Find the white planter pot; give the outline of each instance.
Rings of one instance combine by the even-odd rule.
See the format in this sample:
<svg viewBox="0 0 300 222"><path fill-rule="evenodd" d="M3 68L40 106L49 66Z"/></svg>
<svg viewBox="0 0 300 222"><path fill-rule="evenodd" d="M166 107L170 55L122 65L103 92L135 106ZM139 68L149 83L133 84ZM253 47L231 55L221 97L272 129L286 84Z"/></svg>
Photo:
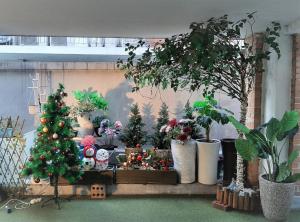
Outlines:
<svg viewBox="0 0 300 222"><path fill-rule="evenodd" d="M220 145L220 141L218 140L212 140L215 142L208 143L210 142L201 141L197 141L198 151L198 182L204 184L208 185L212 185L217 183L217 173L218 161Z"/></svg>
<svg viewBox="0 0 300 222"><path fill-rule="evenodd" d="M295 183L279 183L271 182L263 178L262 174L259 178L260 192L261 202L264 216L269 220L274 221L282 221L286 220L290 210L295 191Z"/></svg>
<svg viewBox="0 0 300 222"><path fill-rule="evenodd" d="M90 119L89 118L89 114L85 114L81 116L79 116L77 117L78 123L80 127L78 129L78 136L80 137L84 137L88 135L92 135L94 134L94 130L93 125Z"/></svg>
<svg viewBox="0 0 300 222"><path fill-rule="evenodd" d="M178 172L179 178L180 183L193 183L195 180L195 170L196 150L196 144L194 140L190 140L186 142L183 144L178 143L176 140L172 140L171 143L171 149L174 165L174 169Z"/></svg>

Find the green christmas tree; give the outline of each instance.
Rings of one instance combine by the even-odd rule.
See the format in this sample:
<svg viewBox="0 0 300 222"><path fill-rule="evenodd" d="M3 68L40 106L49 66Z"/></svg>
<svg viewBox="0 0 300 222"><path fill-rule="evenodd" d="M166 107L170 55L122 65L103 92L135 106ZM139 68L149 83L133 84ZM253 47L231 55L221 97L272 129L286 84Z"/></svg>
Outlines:
<svg viewBox="0 0 300 222"><path fill-rule="evenodd" d="M183 118L192 120L191 124L190 124L192 128L191 137L193 139L199 139L203 138L203 136L199 127L196 122L196 120L194 114L194 108L191 106L189 101L186 102L184 109L184 114Z"/></svg>
<svg viewBox="0 0 300 222"><path fill-rule="evenodd" d="M160 132L160 130L164 125L168 124L169 120L169 116L168 107L165 103L162 103L159 113L159 117L158 117L156 126L154 128L154 134L150 137L152 145L156 148L161 149L169 149L170 147L170 142L167 138L165 133Z"/></svg>
<svg viewBox="0 0 300 222"><path fill-rule="evenodd" d="M129 148L133 148L137 146L137 144L142 145L146 143L146 133L143 129L144 125L145 125L142 120L142 117L140 113L139 108L137 104L134 104L131 108L131 114L128 123L124 129L122 134L120 136L120 140Z"/></svg>
<svg viewBox="0 0 300 222"><path fill-rule="evenodd" d="M58 177L60 176L65 178L71 183L75 182L81 177L80 166L79 151L75 143L72 139L74 135L71 125L71 118L68 117L70 109L63 101L63 98L68 95L64 92L64 87L61 83L56 92L48 97L48 101L43 107L43 112L40 119L41 123L37 130L37 137L35 140L35 144L31 150L31 154L22 172L24 176L33 176L35 182L38 183L40 179L51 178L54 186L54 197L53 199L60 209L60 199L58 196Z"/></svg>

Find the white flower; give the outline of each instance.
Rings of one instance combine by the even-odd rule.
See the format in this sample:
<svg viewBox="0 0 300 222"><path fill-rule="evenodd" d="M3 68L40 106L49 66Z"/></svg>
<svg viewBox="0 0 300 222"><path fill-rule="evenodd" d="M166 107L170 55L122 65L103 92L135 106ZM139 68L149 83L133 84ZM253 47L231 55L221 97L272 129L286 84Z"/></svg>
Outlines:
<svg viewBox="0 0 300 222"><path fill-rule="evenodd" d="M165 130L166 133L168 133L171 129L172 131L172 127L171 126L167 126Z"/></svg>
<svg viewBox="0 0 300 222"><path fill-rule="evenodd" d="M160 133L166 132L167 125L163 125L160 129Z"/></svg>
<svg viewBox="0 0 300 222"><path fill-rule="evenodd" d="M179 124L186 124L194 121L190 119L181 119L180 121L179 119Z"/></svg>

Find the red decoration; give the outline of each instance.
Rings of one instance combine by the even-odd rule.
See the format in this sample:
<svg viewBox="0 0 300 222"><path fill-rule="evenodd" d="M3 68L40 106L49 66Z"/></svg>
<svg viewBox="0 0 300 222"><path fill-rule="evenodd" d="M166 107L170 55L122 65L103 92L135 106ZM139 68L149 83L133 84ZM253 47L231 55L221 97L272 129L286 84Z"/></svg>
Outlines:
<svg viewBox="0 0 300 222"><path fill-rule="evenodd" d="M137 143L136 148L141 148L141 146L142 145L138 144Z"/></svg>
<svg viewBox="0 0 300 222"><path fill-rule="evenodd" d="M65 123L66 122L63 121L59 122L59 127L62 127L60 128L64 127Z"/></svg>
<svg viewBox="0 0 300 222"><path fill-rule="evenodd" d="M47 119L43 117L41 119L40 117L40 122L43 124L47 123Z"/></svg>
<svg viewBox="0 0 300 222"><path fill-rule="evenodd" d="M53 174L52 173L48 173L48 176L51 177L52 177Z"/></svg>
<svg viewBox="0 0 300 222"><path fill-rule="evenodd" d="M59 150L58 149L57 147L53 147L52 150L53 151L55 152Z"/></svg>
<svg viewBox="0 0 300 222"><path fill-rule="evenodd" d="M137 158L138 161L142 161L142 156L140 155L138 155Z"/></svg>
<svg viewBox="0 0 300 222"><path fill-rule="evenodd" d="M41 161L45 160L45 156L43 155L41 155L40 158L40 160L43 160Z"/></svg>

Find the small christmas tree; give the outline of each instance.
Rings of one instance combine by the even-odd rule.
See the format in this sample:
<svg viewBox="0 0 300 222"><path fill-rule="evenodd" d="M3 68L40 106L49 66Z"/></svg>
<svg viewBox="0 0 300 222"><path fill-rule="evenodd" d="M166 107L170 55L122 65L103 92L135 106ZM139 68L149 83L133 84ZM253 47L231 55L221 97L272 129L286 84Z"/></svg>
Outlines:
<svg viewBox="0 0 300 222"><path fill-rule="evenodd" d="M138 146L136 145L142 145L146 143L146 133L143 129L144 125L145 125L142 120L142 116L141 115L137 104L134 104L131 108L131 114L128 123L124 129L122 134L120 136L120 140L129 148L134 148Z"/></svg>
<svg viewBox="0 0 300 222"><path fill-rule="evenodd" d="M156 126L154 128L154 134L150 137L152 145L156 148L161 149L169 149L170 147L170 142L167 138L166 136L167 134L163 132L160 132L160 131L162 127L163 126L168 124L169 120L168 106L164 103L162 103L159 113L159 117L158 117Z"/></svg>
<svg viewBox="0 0 300 222"><path fill-rule="evenodd" d="M189 119L194 120L191 123L192 132L191 133L191 138L194 139L199 139L203 138L203 134L202 136L201 131L197 123L196 122L196 117L194 115L194 108L190 106L190 102L188 100L184 108L184 114L183 118L185 119Z"/></svg>
<svg viewBox="0 0 300 222"><path fill-rule="evenodd" d="M75 143L72 139L74 135L71 125L71 118L68 117L70 109L63 101L63 98L68 95L64 92L64 87L61 83L56 92L48 97L48 101L43 107L43 112L40 119L41 124L37 130L37 136L34 147L31 150L31 155L22 172L24 176L32 175L36 184L43 178L51 177L54 187L54 197L48 200L54 200L60 210L60 199L58 196L58 177L61 176L68 180L71 184L75 182L81 177L80 166L79 151Z"/></svg>

